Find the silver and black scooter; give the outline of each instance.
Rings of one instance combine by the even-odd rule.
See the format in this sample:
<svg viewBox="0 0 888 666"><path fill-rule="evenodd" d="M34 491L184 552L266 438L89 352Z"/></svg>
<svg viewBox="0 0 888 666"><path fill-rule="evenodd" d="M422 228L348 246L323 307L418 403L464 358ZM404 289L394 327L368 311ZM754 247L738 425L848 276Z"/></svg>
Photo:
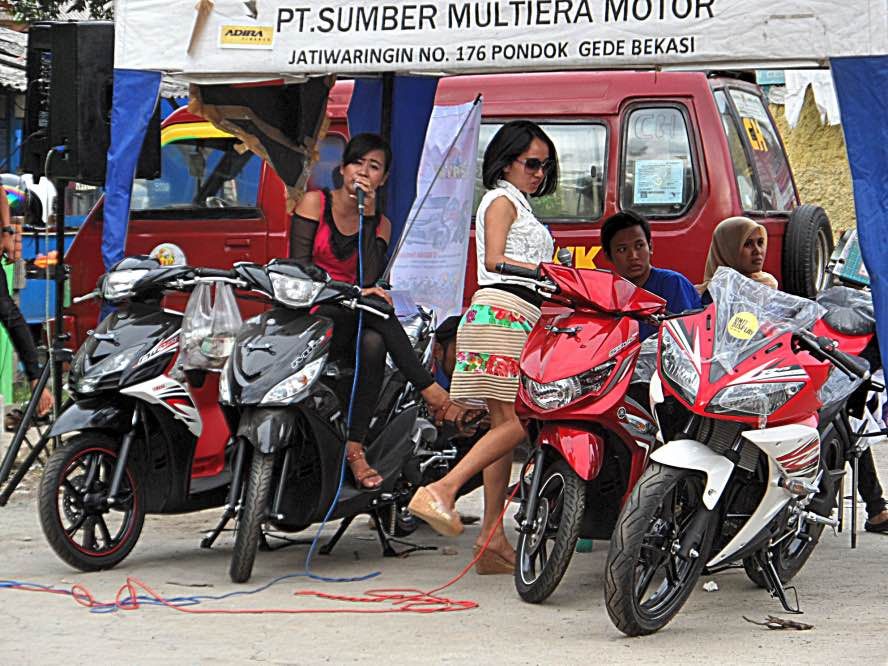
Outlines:
<svg viewBox="0 0 888 666"><path fill-rule="evenodd" d="M242 287L268 295L272 308L245 322L220 379L220 400L237 443L234 470L228 505L214 535L233 517L237 523L230 573L233 582L245 582L251 576L255 555L268 530L293 533L322 520L343 519L338 531L320 552L329 552L356 516L367 513L373 516L386 555L395 554L384 526L405 509L424 462L450 455L434 448L439 436L434 426L420 415L419 392L389 363L368 439L367 460L385 479L378 489L359 489L347 481L342 483L349 395L355 375L348 361L330 357L333 321L314 312L314 306L324 304L362 311L365 317L395 317L393 309L382 299L361 296L356 286L331 280L323 271L288 260L275 260L266 266L238 265L232 272ZM426 364L431 364L434 314L419 307L401 320L417 353Z"/></svg>

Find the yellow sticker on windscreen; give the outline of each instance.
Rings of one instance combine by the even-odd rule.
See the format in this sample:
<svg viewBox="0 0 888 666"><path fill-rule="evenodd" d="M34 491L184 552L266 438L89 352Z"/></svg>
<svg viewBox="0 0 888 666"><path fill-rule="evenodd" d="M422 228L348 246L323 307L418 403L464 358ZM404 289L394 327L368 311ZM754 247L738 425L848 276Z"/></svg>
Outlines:
<svg viewBox="0 0 888 666"><path fill-rule="evenodd" d="M759 329L759 323L756 316L752 313L748 312L737 312L731 319L728 324L727 329L728 334L737 339L744 340L748 340L752 338Z"/></svg>

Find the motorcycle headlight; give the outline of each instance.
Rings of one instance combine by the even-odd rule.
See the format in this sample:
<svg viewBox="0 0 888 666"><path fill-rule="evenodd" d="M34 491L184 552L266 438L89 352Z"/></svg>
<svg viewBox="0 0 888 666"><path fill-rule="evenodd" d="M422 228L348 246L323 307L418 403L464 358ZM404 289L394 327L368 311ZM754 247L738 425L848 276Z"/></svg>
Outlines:
<svg viewBox="0 0 888 666"><path fill-rule="evenodd" d="M663 374L673 388L677 390L686 401L692 404L695 400L699 389L700 377L692 361L681 349L669 331L667 327L661 332L660 353L660 361Z"/></svg>
<svg viewBox="0 0 888 666"><path fill-rule="evenodd" d="M129 297L133 295L133 287L136 282L148 272L147 270L132 269L128 270L120 270L109 273L105 278L102 285L102 298L111 301L117 300Z"/></svg>
<svg viewBox="0 0 888 666"><path fill-rule="evenodd" d="M756 416L768 416L778 410L800 391L804 384L803 382L777 382L773 383L749 383L726 387L717 393L707 408L708 412L724 414L744 414Z"/></svg>
<svg viewBox="0 0 888 666"><path fill-rule="evenodd" d="M266 393L259 404L290 404L298 401L319 377L326 361L326 354L306 365L294 374L279 383Z"/></svg>
<svg viewBox="0 0 888 666"><path fill-rule="evenodd" d="M275 300L293 307L307 307L311 305L324 287L324 283L315 281L305 278L298 278L272 272L270 274Z"/></svg>
<svg viewBox="0 0 888 666"><path fill-rule="evenodd" d="M600 391L615 367L615 361L609 361L592 369L571 377L547 383L540 383L523 375L524 388L531 399L539 408L549 411L562 408L584 396Z"/></svg>
<svg viewBox="0 0 888 666"><path fill-rule="evenodd" d="M109 375L122 371L133 363L141 354L144 346L136 346L110 355L90 368L87 372L81 375L73 382L72 387L76 393L84 394L94 392L101 380Z"/></svg>

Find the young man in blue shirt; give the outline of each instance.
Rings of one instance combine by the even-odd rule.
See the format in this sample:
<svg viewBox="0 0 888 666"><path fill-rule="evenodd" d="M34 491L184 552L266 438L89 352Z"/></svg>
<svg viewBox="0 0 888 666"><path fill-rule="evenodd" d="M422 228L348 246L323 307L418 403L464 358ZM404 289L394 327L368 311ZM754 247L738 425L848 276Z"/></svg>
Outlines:
<svg viewBox="0 0 888 666"><path fill-rule="evenodd" d="M653 254L650 226L647 220L639 214L632 211L623 211L610 217L604 222L601 233L601 241L604 252L613 264L618 274L642 288L661 297L666 300L668 313L675 314L700 307L700 297L696 289L685 276L672 270L656 268L651 265L651 258ZM640 328L640 335L642 340L656 332L656 328L643 323Z"/></svg>

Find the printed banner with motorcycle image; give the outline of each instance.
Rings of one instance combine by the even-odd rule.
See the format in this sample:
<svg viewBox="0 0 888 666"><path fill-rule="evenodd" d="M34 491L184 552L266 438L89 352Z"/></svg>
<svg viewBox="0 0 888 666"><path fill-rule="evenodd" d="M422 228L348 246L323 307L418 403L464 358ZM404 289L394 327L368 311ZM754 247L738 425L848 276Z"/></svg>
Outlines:
<svg viewBox="0 0 888 666"><path fill-rule="evenodd" d="M439 322L451 315L461 313L477 165L477 153L481 113L480 102L453 106L435 106L430 119L417 179L417 197L407 219L403 244L394 260L391 282L397 291L409 291L415 302L435 309Z"/></svg>

